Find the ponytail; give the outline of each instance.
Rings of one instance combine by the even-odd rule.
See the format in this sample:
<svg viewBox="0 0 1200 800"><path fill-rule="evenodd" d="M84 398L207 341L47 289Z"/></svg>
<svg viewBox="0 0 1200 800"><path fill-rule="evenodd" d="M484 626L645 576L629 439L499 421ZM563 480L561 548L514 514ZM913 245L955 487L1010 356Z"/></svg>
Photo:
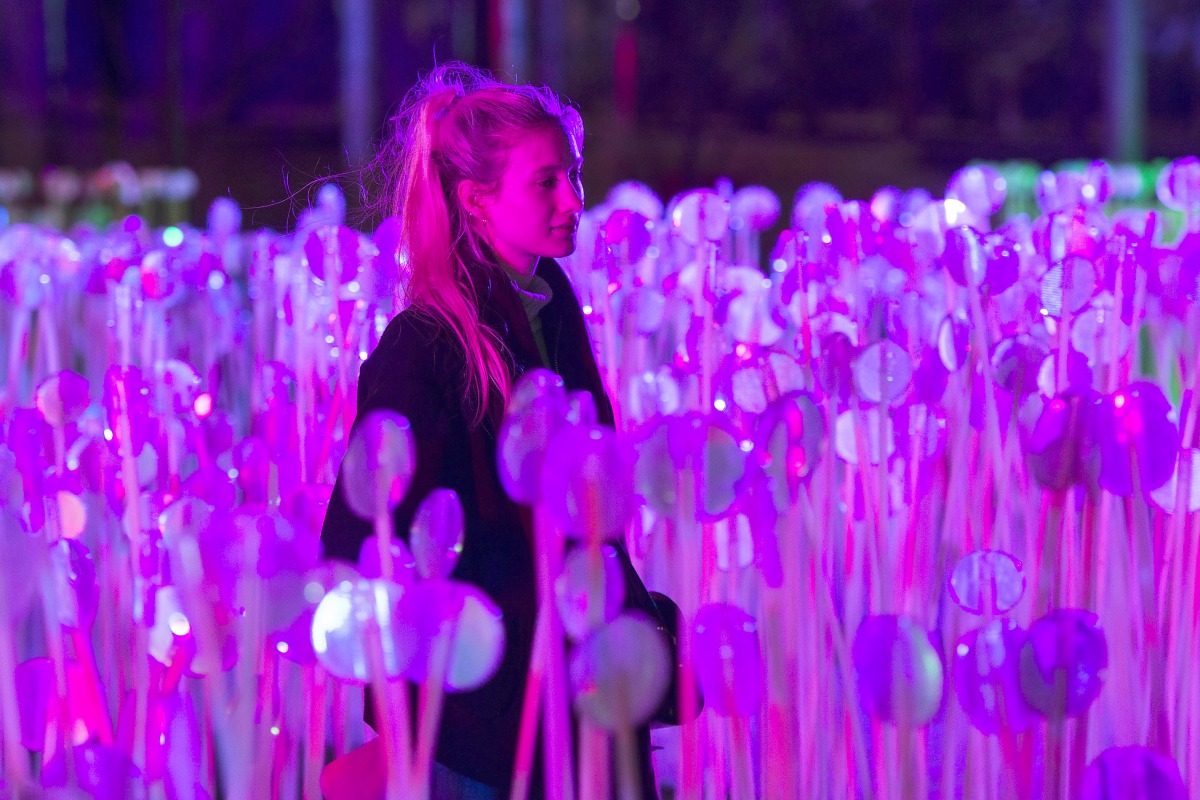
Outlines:
<svg viewBox="0 0 1200 800"><path fill-rule="evenodd" d="M498 186L507 162L507 153L526 133L553 125L573 136L582 134L578 113L546 88L501 83L486 72L457 62L437 67L411 90L394 121L394 129L376 157L376 166L387 178L388 213L400 215L400 247L407 261L408 281L403 290L411 310L444 325L461 349L465 359L463 408L473 427L506 405L511 386L510 359L501 336L481 321L474 281L480 278L479 270L500 269L496 258L457 197L459 184L466 179L490 190Z"/></svg>
<svg viewBox="0 0 1200 800"><path fill-rule="evenodd" d="M390 212L401 215L400 245L411 274L404 291L412 310L443 324L460 347L465 359L463 393L465 414L474 427L506 404L512 381L506 348L499 334L481 322L474 282L477 270L497 264L458 202L457 183L468 178L488 187L497 184L505 159L498 149L510 147L529 125L524 117L553 118L538 102L516 115L495 114L495 110L548 94L525 87L508 87L480 71L454 63L436 69L411 91L398 118L389 154L387 144L379 157L395 164Z"/></svg>

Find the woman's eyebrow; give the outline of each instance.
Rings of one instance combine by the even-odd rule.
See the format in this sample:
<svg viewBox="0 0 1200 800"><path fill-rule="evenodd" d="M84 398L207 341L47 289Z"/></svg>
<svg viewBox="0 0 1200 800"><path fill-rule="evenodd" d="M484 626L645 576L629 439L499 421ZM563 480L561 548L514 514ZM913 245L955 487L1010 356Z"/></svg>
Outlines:
<svg viewBox="0 0 1200 800"><path fill-rule="evenodd" d="M580 167L584 159L580 157L568 160L549 162L532 170L532 174L539 174L561 170L568 170Z"/></svg>

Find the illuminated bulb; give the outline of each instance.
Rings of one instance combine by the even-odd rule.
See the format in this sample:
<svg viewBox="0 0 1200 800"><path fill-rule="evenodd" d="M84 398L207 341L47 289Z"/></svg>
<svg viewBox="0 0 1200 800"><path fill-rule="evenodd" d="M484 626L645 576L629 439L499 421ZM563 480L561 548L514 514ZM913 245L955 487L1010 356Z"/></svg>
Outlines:
<svg viewBox="0 0 1200 800"><path fill-rule="evenodd" d="M945 216L947 224L952 226L956 224L959 217L965 214L967 211L965 204L958 200L953 198L944 200Z"/></svg>
<svg viewBox="0 0 1200 800"><path fill-rule="evenodd" d="M181 637L190 634L190 623L182 613L176 612L169 617L168 626L173 634Z"/></svg>
<svg viewBox="0 0 1200 800"><path fill-rule="evenodd" d="M193 409L199 419L205 419L213 412L213 403L211 395L207 393L201 393L195 400L193 404Z"/></svg>

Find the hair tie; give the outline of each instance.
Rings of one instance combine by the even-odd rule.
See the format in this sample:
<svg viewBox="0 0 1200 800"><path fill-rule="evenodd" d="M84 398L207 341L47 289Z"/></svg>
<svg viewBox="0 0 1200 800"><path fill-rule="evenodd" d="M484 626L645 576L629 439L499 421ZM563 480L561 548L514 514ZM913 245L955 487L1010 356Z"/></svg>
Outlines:
<svg viewBox="0 0 1200 800"><path fill-rule="evenodd" d="M427 100L430 116L439 122L446 114L457 99L463 95L461 87L447 86L431 94Z"/></svg>
<svg viewBox="0 0 1200 800"><path fill-rule="evenodd" d="M438 151L441 146L441 123L454 103L461 95L461 89L451 86L447 86L430 93L426 98L425 125L432 151Z"/></svg>

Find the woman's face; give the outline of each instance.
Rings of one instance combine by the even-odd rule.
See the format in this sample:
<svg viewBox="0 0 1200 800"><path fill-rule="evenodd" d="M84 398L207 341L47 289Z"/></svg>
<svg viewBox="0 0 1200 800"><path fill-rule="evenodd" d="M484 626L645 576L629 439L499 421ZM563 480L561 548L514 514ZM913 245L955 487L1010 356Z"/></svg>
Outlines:
<svg viewBox="0 0 1200 800"><path fill-rule="evenodd" d="M481 233L503 263L521 274L530 275L540 257L565 257L575 251L579 217L583 207L583 190L581 180L582 157L580 144L558 127L538 128L523 137L508 153L506 167L495 190L479 199L479 216L485 223L480 228Z"/></svg>

